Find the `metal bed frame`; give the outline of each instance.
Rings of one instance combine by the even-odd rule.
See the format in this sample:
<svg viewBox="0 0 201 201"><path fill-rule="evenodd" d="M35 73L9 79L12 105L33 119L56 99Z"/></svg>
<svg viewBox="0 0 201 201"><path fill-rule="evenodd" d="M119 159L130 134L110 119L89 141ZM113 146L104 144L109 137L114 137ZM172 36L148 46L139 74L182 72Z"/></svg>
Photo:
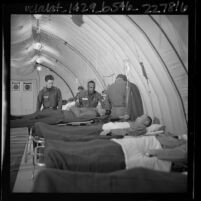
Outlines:
<svg viewBox="0 0 201 201"><path fill-rule="evenodd" d="M26 148L25 157L25 161L26 163L29 156L32 158L33 169L32 170L32 179L36 178L35 177L35 171L36 167L45 167L45 164L43 160L41 162L41 159L44 159L44 155L45 139L37 136L33 136L33 127L29 127L31 128L28 128L29 134L28 140Z"/></svg>

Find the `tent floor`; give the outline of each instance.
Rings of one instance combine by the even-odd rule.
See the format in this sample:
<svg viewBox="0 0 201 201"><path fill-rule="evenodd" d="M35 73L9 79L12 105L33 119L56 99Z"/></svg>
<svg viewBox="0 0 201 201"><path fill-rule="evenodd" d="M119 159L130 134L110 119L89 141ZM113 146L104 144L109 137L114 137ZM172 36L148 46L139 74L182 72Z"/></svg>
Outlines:
<svg viewBox="0 0 201 201"><path fill-rule="evenodd" d="M33 166L32 157L30 156L28 157L26 163L25 160L26 148L25 151L23 155L20 167L17 175L15 184L13 190L14 193L17 192L27 193L32 191L32 188L34 183L34 179L39 171L43 168L41 167L35 167L34 176L35 174L34 178L32 177L33 173Z"/></svg>
<svg viewBox="0 0 201 201"><path fill-rule="evenodd" d="M30 157L28 157L28 159L26 163L24 161L25 155L24 153L22 160L19 171L18 172L15 184L13 190L14 194L16 192L21 192L25 193L32 192L32 188L34 183L34 179L39 171L44 167L35 167L34 176L35 174L34 178L32 177L33 173L33 167L32 158Z"/></svg>

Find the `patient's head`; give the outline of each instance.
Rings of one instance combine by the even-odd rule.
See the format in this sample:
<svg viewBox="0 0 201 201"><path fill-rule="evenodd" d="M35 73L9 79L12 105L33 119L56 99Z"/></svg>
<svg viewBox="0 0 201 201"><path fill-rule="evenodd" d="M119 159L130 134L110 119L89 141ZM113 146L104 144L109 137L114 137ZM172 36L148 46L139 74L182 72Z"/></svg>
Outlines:
<svg viewBox="0 0 201 201"><path fill-rule="evenodd" d="M143 124L147 127L151 125L152 124L152 120L151 117L145 114L137 118L135 122L138 123Z"/></svg>
<svg viewBox="0 0 201 201"><path fill-rule="evenodd" d="M84 87L83 86L79 86L78 89L78 91L79 93L83 91L84 89Z"/></svg>

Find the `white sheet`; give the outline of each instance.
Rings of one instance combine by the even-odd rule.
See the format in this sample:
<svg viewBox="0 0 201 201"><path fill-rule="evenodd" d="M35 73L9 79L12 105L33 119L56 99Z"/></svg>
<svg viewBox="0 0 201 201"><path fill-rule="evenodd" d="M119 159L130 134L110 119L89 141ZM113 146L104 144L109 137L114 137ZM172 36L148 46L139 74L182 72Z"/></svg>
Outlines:
<svg viewBox="0 0 201 201"><path fill-rule="evenodd" d="M163 161L158 159L155 157L149 157L145 155L148 151L150 149L161 149L161 146L159 142L156 138L155 136L143 136L135 137L131 136L127 136L121 139L112 139L113 141L121 145L125 158L126 169L128 169L136 167L143 167L156 170L163 171L167 172L170 171L171 166L171 162L167 161Z"/></svg>
<svg viewBox="0 0 201 201"><path fill-rule="evenodd" d="M108 122L110 123L103 124L102 129L105 130L120 129L130 128L130 124L127 122Z"/></svg>
<svg viewBox="0 0 201 201"><path fill-rule="evenodd" d="M75 105L75 101L68 103L67 104L62 106L62 110L68 110L69 111L71 107Z"/></svg>

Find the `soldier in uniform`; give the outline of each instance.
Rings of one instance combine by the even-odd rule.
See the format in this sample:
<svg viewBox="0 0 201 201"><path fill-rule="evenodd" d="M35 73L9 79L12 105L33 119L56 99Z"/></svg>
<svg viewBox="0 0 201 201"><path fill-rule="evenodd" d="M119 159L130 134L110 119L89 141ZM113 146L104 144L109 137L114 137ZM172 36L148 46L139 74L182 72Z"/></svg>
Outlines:
<svg viewBox="0 0 201 201"><path fill-rule="evenodd" d="M92 80L88 82L87 86L87 90L82 91L78 96L78 99L76 103L76 107L81 107L94 108L98 106L98 104L99 102L106 111L106 115L108 113L109 107L108 105L103 104L103 98L100 93L95 90L95 82Z"/></svg>
<svg viewBox="0 0 201 201"><path fill-rule="evenodd" d="M59 88L53 86L54 78L52 75L46 75L45 78L46 83L46 87L45 87L39 92L37 100L37 112L41 110L41 106L43 105L43 110L50 109L57 109L61 110L62 108L62 97L61 92Z"/></svg>
<svg viewBox="0 0 201 201"><path fill-rule="evenodd" d="M78 91L74 98L70 98L69 97L68 102L76 101L78 98L80 93L81 93L85 90L83 86L79 86L78 89Z"/></svg>

